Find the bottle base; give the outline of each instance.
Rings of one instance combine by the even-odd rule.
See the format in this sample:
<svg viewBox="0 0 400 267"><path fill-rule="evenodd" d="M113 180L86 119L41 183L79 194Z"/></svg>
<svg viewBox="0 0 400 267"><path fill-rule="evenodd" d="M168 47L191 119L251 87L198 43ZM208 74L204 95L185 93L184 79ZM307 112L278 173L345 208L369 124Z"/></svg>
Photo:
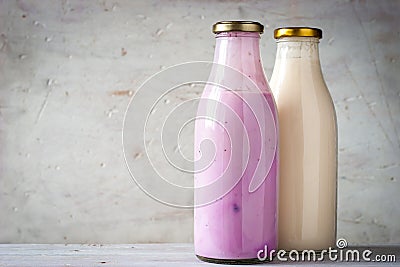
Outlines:
<svg viewBox="0 0 400 267"><path fill-rule="evenodd" d="M196 254L196 257L202 261L210 263L221 264L237 265L256 264L260 264L264 263L269 262L269 260L261 261L257 258L241 259L220 259L204 257Z"/></svg>

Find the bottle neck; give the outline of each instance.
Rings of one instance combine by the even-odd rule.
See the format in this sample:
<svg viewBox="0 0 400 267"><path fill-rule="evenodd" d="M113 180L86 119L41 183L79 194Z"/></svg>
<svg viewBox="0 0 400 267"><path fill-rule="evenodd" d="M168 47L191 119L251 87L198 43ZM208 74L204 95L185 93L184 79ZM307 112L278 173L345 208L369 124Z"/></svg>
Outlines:
<svg viewBox="0 0 400 267"><path fill-rule="evenodd" d="M322 74L319 57L319 39L314 37L284 37L277 40L277 51L274 69L272 76L273 78L276 74L276 72L283 73L287 73L291 71L295 71L298 72L300 67L302 71L311 71L317 75L321 75L322 79ZM290 68L288 68L288 64L290 64Z"/></svg>
<svg viewBox="0 0 400 267"><path fill-rule="evenodd" d="M318 61L319 63L319 51L318 47L319 43L319 39L314 37L285 37L277 40L277 44L278 48L277 53L277 59L281 59L300 58L309 60Z"/></svg>
<svg viewBox="0 0 400 267"><path fill-rule="evenodd" d="M264 73L261 62L259 44L260 34L256 32L223 32L218 34L217 33L214 58L214 62L219 64L228 66L241 72L255 82L260 81L266 82Z"/></svg>

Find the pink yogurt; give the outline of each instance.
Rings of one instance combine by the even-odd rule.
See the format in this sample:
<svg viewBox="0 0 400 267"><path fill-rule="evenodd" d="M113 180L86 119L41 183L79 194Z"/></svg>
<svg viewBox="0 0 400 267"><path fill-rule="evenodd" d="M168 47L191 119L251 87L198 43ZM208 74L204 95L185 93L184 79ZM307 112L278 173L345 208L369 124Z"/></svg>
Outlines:
<svg viewBox="0 0 400 267"><path fill-rule="evenodd" d="M277 247L277 236L278 148L278 135L277 110L261 64L259 48L259 32L224 32L217 34L214 63L222 64L213 67L209 80L220 85L206 84L198 110L198 114L202 119L197 119L195 125L195 146L194 150L195 166L195 188L194 231L195 254L202 260L217 262L246 261L257 261L257 254L267 246L268 251ZM207 159L208 164L204 164L200 159ZM223 65L230 67L225 69L220 66ZM210 119L203 119L207 115Z"/></svg>

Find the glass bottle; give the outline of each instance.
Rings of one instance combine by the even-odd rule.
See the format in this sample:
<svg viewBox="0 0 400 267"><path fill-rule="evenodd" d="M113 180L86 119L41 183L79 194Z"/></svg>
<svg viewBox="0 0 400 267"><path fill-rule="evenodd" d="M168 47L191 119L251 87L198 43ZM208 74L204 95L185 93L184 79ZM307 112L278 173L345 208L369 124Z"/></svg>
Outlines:
<svg viewBox="0 0 400 267"><path fill-rule="evenodd" d="M303 250L307 249L322 250L335 245L336 231L337 160L337 126L334 105L321 71L318 46L322 33L321 29L302 27L289 27L276 29L273 36L277 39L277 51L275 64L270 82L278 108L280 128L280 166L279 219L279 248L287 250Z"/></svg>
<svg viewBox="0 0 400 267"><path fill-rule="evenodd" d="M213 31L216 35L214 62L208 82L204 89L198 109L198 117L195 123L195 145L194 150L195 174L194 244L197 257L204 261L219 263L253 263L269 259L269 252L277 247L278 138L278 130L276 106L262 67L259 48L260 35L263 31L263 26L257 22L239 21L225 21L214 24Z"/></svg>

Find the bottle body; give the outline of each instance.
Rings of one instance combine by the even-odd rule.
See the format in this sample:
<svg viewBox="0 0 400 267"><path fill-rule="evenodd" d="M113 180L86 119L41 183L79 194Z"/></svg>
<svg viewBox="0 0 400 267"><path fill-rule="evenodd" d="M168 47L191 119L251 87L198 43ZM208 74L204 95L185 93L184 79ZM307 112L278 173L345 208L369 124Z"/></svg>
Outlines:
<svg viewBox="0 0 400 267"><path fill-rule="evenodd" d="M319 39L311 37L286 37L278 40L278 49L274 68L270 83L277 103L280 126L280 171L279 248L289 250L304 250L308 249L321 250L335 245L336 233L337 156L337 127L335 111L331 97L323 78L319 61L318 48Z"/></svg>
<svg viewBox="0 0 400 267"><path fill-rule="evenodd" d="M195 253L202 260L225 263L258 261L257 253L267 245L268 250L276 249L277 243L278 159L278 137L277 113L274 100L263 71L259 55L259 33L231 32L218 34L214 62L231 67L234 74L230 75L227 69L223 71L213 70L211 76L217 75L218 84L224 84L228 86L217 86L209 83L205 88L202 97L205 101L200 102L198 113L201 117L206 112L213 120L195 120L195 143L194 154L195 161L202 157L214 153L211 164L201 172L199 166L195 167L195 200L196 206L194 210L194 233ZM216 182L217 192L213 199L206 201L200 200L211 194L211 190L200 191L199 188ZM208 149L203 140L210 140L215 149ZM255 90L249 90L253 83ZM243 74L237 76L237 70Z"/></svg>

